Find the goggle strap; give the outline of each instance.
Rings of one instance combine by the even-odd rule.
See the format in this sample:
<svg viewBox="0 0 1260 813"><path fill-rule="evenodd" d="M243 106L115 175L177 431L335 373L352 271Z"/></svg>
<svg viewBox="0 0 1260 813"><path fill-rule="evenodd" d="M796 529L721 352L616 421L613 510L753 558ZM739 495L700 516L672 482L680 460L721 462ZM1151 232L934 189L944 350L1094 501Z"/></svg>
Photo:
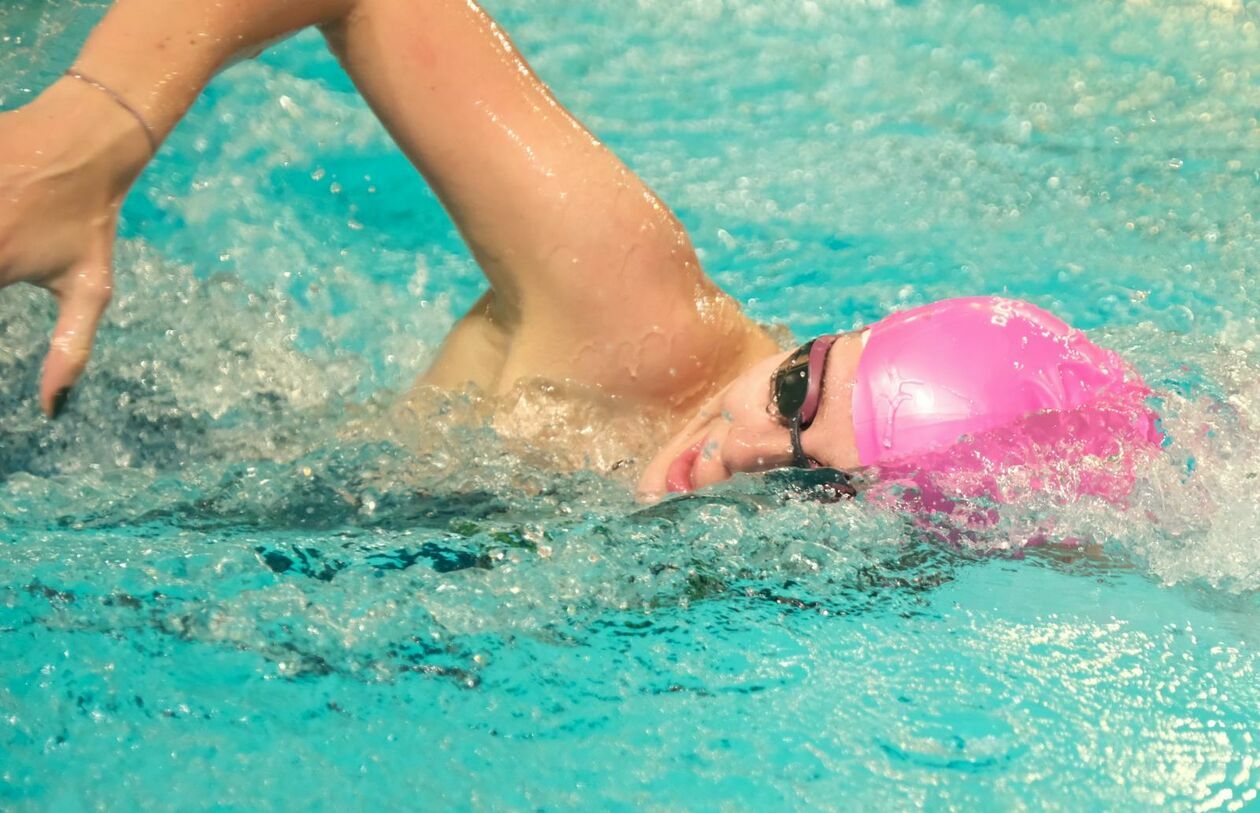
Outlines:
<svg viewBox="0 0 1260 813"><path fill-rule="evenodd" d="M803 416L802 423L805 428L812 422L817 413L821 397L822 381L825 371L825 362L830 349L840 336L835 334L828 334L817 338L812 341L808 353L807 373L808 380L805 400L802 404L799 413Z"/></svg>
<svg viewBox="0 0 1260 813"><path fill-rule="evenodd" d="M814 462L804 453L801 438L802 426L801 415L799 411L792 419L789 427L793 456L793 465L799 468L811 469L815 467Z"/></svg>

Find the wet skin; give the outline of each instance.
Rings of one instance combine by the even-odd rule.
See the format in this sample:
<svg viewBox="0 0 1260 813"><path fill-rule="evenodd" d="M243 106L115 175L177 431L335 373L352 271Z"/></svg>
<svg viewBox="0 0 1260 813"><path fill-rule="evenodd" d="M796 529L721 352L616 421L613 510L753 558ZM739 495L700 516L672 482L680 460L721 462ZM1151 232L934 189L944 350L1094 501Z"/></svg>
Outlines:
<svg viewBox="0 0 1260 813"><path fill-rule="evenodd" d="M772 409L771 376L792 350L771 355L753 364L707 402L679 433L669 440L647 465L637 487L638 499L655 502L670 493L696 490L728 479L738 472L760 472L792 465L792 451L789 431ZM842 335L829 353L822 386L822 398L815 421L802 434L802 447L807 455L824 466L849 471L860 467L852 418L852 391L863 343L861 331Z"/></svg>
<svg viewBox="0 0 1260 813"><path fill-rule="evenodd" d="M638 490L645 499L658 499L670 491L704 487L734 474L781 467L791 461L789 432L769 410L771 374L784 357L774 340L705 274L684 226L655 193L556 100L497 24L472 0L437 0L420 4L381 0L115 0L77 57L75 67L107 85L108 93L67 77L26 106L0 117L0 286L25 280L57 292L61 314L41 383L41 404L54 415L85 364L113 280L109 260L118 207L151 154L145 131L166 137L219 69L288 33L316 24L366 100L443 203L493 290L450 332L422 384L459 389L472 383L491 395L507 395L529 381L565 381L582 400L588 390L618 402L635 418L663 413L671 428L705 405L648 465ZM861 341L839 341L829 358L819 415L803 438L805 452L827 466L851 469L857 465L849 399ZM116 105L110 95L125 99L136 117ZM78 209L61 204L70 199L89 202Z"/></svg>

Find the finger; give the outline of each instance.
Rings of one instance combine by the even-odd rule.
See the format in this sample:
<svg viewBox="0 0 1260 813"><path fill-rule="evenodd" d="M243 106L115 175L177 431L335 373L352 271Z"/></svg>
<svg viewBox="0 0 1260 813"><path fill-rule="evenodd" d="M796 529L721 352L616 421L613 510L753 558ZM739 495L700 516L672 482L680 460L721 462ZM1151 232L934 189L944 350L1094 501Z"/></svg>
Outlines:
<svg viewBox="0 0 1260 813"><path fill-rule="evenodd" d="M70 391L86 367L90 357L99 321L110 301L112 290L108 266L96 266L71 275L73 282L63 290L53 291L58 300L59 313L44 366L40 395L41 408L48 417L55 418L61 413Z"/></svg>

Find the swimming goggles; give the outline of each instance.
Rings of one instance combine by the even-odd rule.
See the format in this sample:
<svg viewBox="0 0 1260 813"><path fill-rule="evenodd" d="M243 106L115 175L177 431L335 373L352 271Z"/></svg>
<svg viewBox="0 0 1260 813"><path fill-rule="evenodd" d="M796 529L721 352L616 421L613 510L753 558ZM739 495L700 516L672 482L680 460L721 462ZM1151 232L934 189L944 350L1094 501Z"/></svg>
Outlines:
<svg viewBox="0 0 1260 813"><path fill-rule="evenodd" d="M801 441L801 433L810 426L818 412L827 356L839 335L823 335L803 344L777 368L771 379L772 404L780 422L789 428L793 454L793 466L800 468L820 468L821 464L804 453Z"/></svg>

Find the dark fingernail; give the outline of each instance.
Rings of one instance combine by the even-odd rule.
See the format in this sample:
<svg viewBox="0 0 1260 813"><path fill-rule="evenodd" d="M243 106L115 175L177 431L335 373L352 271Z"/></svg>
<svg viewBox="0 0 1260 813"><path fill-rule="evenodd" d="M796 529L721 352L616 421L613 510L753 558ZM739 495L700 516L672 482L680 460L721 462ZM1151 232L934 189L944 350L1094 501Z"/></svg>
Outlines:
<svg viewBox="0 0 1260 813"><path fill-rule="evenodd" d="M58 391L54 397L51 410L51 417L55 420L59 418L65 409L72 388L66 387Z"/></svg>

